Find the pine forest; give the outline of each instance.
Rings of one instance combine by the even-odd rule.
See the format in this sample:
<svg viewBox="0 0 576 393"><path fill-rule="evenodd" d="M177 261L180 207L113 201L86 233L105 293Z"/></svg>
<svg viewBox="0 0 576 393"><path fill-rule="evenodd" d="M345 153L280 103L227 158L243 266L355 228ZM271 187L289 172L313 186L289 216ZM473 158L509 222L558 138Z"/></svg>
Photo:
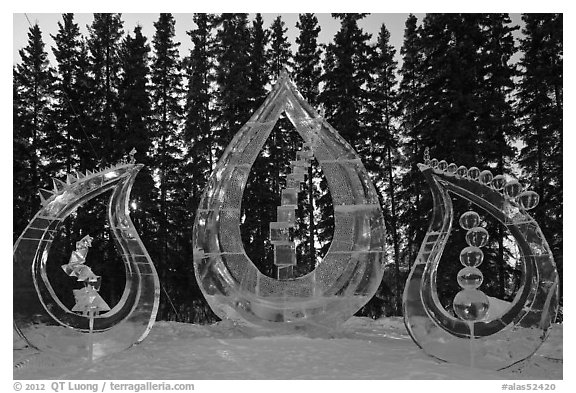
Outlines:
<svg viewBox="0 0 576 393"><path fill-rule="evenodd" d="M374 37L360 26L365 14L331 14L339 29L328 44L319 42L320 25L315 14L299 14L295 46L288 39L286 22L278 15L269 26L259 14L189 14L189 54L180 56L173 15L165 12L154 22L154 35L146 38L140 25L126 32L121 14L95 14L86 34L82 33L74 14L63 14L52 37L56 45L48 49L41 27L30 24L27 45L19 50L20 60L13 68L13 242L40 208L39 188L52 188L52 178L64 178L67 173L92 171L120 162L134 148L136 161L145 165L131 191L130 215L156 267L162 285L158 319L207 324L218 320L205 302L193 272L192 227L203 190L218 159L235 134L261 104L285 68L302 94L358 152L376 187L384 211L387 235L387 266L377 294L355 315L376 318L402 314L403 288L428 226L432 203L428 187L416 164L422 161L427 147L433 157L469 167L473 166L512 176L541 195L539 206L531 212L547 238L562 280L563 251L563 14L522 14L522 27L513 24L508 14L427 14L420 20L412 14L406 19L402 47L394 48L385 23ZM281 116L252 168L242 200L241 236L248 255L261 272L274 278L273 249L268 238L269 222L275 221L283 183L301 139L287 118ZM50 255L50 278L60 298L71 303L74 282L59 270L81 238L88 234L94 238L88 261L95 273L103 277L100 295L111 305L120 300L125 280L125 271L106 222L107 195L78 208L64 223ZM307 274L320 262L330 246L335 221L330 193L318 162L313 160L299 200L296 230L298 264L294 271L295 278ZM487 294L510 300L517 289L520 272L514 263L515 249L504 226L486 217L490 239L482 266ZM458 255L465 233L456 225L438 271L438 296L448 310L457 290ZM465 212L468 202L454 199L454 208Z"/></svg>

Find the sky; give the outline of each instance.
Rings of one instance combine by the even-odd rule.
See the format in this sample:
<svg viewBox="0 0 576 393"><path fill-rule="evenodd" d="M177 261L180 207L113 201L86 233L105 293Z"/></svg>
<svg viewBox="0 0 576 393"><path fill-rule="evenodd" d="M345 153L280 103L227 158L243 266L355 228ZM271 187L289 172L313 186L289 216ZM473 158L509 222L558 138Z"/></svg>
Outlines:
<svg viewBox="0 0 576 393"><path fill-rule="evenodd" d="M46 49L50 57L51 64L56 65L51 49L55 44L50 35L57 35L58 22L62 20L61 13L13 13L13 65L21 61L18 51L27 45L27 36L30 25L37 23L42 31ZM396 49L397 60L400 60L400 51L403 41L405 23L409 13L372 13L359 22L360 27L372 35L372 41L376 42L382 23L390 32L390 42ZM153 23L158 20L159 13L123 13L124 31L132 33L136 25L142 25L143 34L151 41L155 31ZM191 48L191 41L186 32L196 27L190 13L174 13L176 35L175 40L180 43L180 56L187 56ZM300 31L295 27L298 20L298 13L263 13L264 26L269 28L275 18L280 15L285 23L288 38L292 45L293 54L298 49L295 40ZM319 42L324 43L330 42L340 27L340 21L332 18L330 13L316 13L321 29L319 36ZM74 15L83 35L88 36L87 26L93 22L93 13L79 13ZM510 14L513 24L521 24L520 14ZM415 13L420 22L425 14ZM255 14L249 14L250 21L254 20Z"/></svg>
<svg viewBox="0 0 576 393"><path fill-rule="evenodd" d="M14 13L13 18L13 64L21 61L18 51L27 44L27 35L30 25L37 23L41 29L47 50L55 45L50 35L56 35L58 28L58 22L62 20L60 13ZM391 44L395 46L398 52L402 44L404 25L409 13L396 13L386 14L379 13L370 15L358 23L364 30L372 35L372 41L376 40L383 22L391 33ZM143 34L151 41L155 31L153 24L159 17L159 13L123 13L122 18L124 22L124 32L132 32L137 24L142 25ZM192 20L192 14L174 13L176 35L175 40L181 43L180 50L180 56L188 55L191 48L190 39L186 32L196 27ZM264 26L269 28L275 18L280 15L285 23L288 38L292 45L293 53L297 48L295 40L300 30L295 27L299 17L297 13L263 13ZM324 43L330 42L338 30L340 25L339 21L331 17L330 13L318 13L317 16L321 30L319 37L319 42ZM92 24L93 14L89 13L75 14L75 19L84 35L89 34L86 26ZM250 21L254 20L255 14L249 14ZM415 14L420 20L425 14ZM52 64L54 60L50 49L51 60Z"/></svg>

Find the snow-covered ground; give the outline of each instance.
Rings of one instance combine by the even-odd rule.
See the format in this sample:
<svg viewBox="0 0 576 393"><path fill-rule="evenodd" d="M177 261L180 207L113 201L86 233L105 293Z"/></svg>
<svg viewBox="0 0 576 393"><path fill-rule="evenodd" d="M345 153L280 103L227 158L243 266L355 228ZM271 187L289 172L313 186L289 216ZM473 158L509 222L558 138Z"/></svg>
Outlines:
<svg viewBox="0 0 576 393"><path fill-rule="evenodd" d="M346 323L342 329L329 335L281 335L223 322L208 326L169 322L157 322L146 340L130 349L88 364L66 363L42 353L38 354L14 340L14 379L31 379L144 380L246 380L295 379L346 380L355 379L378 380L386 379L467 380L503 379L508 380L562 380L563 353L562 349L563 335L562 325L554 325L549 338L533 357L523 364L501 371L480 370L453 364L441 363L426 355L416 346L408 335L401 318L385 318L378 320L354 317Z"/></svg>

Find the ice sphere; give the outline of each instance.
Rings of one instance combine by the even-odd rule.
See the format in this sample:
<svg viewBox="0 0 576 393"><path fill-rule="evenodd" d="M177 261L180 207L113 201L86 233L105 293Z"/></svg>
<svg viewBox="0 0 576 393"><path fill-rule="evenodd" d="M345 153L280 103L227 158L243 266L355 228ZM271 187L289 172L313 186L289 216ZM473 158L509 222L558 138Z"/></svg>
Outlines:
<svg viewBox="0 0 576 393"><path fill-rule="evenodd" d="M270 240L273 244L276 243L283 243L290 242L290 227L293 225L288 222L270 222Z"/></svg>
<svg viewBox="0 0 576 393"><path fill-rule="evenodd" d="M430 166L433 168L437 168L438 166L438 160L436 158L432 158L430 161Z"/></svg>
<svg viewBox="0 0 576 393"><path fill-rule="evenodd" d="M453 303L453 308L457 316L463 320L468 321L478 321L483 319L487 315L489 304L489 299L483 292L476 289L466 289L459 292L455 297Z"/></svg>
<svg viewBox="0 0 576 393"><path fill-rule="evenodd" d="M469 229L466 235L466 241L469 246L482 247L486 245L488 241L489 236L487 230L481 227L475 227L470 229Z"/></svg>
<svg viewBox="0 0 576 393"><path fill-rule="evenodd" d="M506 180L504 176L502 175L498 175L494 177L492 181L492 186L494 189L499 191L503 189L505 184L506 184Z"/></svg>
<svg viewBox="0 0 576 393"><path fill-rule="evenodd" d="M521 206L525 209L528 210L532 209L538 205L539 201L539 196L536 192L529 190L530 191L525 191L521 193L518 197L518 201Z"/></svg>
<svg viewBox="0 0 576 393"><path fill-rule="evenodd" d="M483 261L484 256L483 252L479 247L473 246L468 246L463 249L460 254L460 263L466 267L478 267Z"/></svg>
<svg viewBox="0 0 576 393"><path fill-rule="evenodd" d="M467 266L462 269L458 272L457 279L459 285L464 289L476 289L482 284L483 280L483 274L479 269L475 267Z"/></svg>
<svg viewBox="0 0 576 393"><path fill-rule="evenodd" d="M480 222L480 218L479 214L474 211L468 211L464 213L460 216L459 222L460 226L464 229L468 230L473 228L479 226Z"/></svg>
<svg viewBox="0 0 576 393"><path fill-rule="evenodd" d="M518 182L519 181L514 179L507 183L504 188L504 193L509 199L516 198L522 191L522 185Z"/></svg>
<svg viewBox="0 0 576 393"><path fill-rule="evenodd" d="M298 202L298 194L299 190L297 189L291 188L287 188L282 190L281 199L281 205L286 206L297 206Z"/></svg>
<svg viewBox="0 0 576 393"><path fill-rule="evenodd" d="M296 265L296 256L294 243L289 243L285 244L274 244L274 264L277 266L291 266Z"/></svg>
<svg viewBox="0 0 576 393"><path fill-rule="evenodd" d="M489 185L493 179L493 175L490 170L485 170L481 172L479 176L479 180L482 184Z"/></svg>
<svg viewBox="0 0 576 393"><path fill-rule="evenodd" d="M476 167L470 167L468 171L468 177L474 180L476 180L479 178L480 174L480 170Z"/></svg>
<svg viewBox="0 0 576 393"><path fill-rule="evenodd" d="M459 166L456 172L458 176L465 177L468 175L468 169L464 166Z"/></svg>
<svg viewBox="0 0 576 393"><path fill-rule="evenodd" d="M448 164L445 160L440 160L438 164L437 169L441 171L446 171Z"/></svg>
<svg viewBox="0 0 576 393"><path fill-rule="evenodd" d="M455 174L458 168L456 164L452 163L450 164L449 164L446 170L448 173Z"/></svg>

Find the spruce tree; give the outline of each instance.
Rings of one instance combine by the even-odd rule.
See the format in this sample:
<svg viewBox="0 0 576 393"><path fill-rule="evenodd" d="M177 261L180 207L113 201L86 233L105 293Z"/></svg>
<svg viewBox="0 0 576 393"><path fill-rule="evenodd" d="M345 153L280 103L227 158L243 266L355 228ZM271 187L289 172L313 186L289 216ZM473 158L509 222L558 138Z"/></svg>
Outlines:
<svg viewBox="0 0 576 393"><path fill-rule="evenodd" d="M398 227L398 213L397 192L399 181L397 172L398 162L398 148L399 140L395 122L398 117L398 98L396 88L396 71L397 63L394 59L396 51L390 43L390 33L383 23L378 36L374 60L374 73L375 77L369 84L371 98L367 112L367 119L372 132L367 148L363 149L363 158L365 158L367 168L377 188L384 210L384 214L393 247L394 257L394 264L395 310L397 315L401 314L403 288L400 275L400 239Z"/></svg>
<svg viewBox="0 0 576 393"><path fill-rule="evenodd" d="M298 48L294 58L294 80L304 98L313 106L317 106L321 76L321 48L317 41L318 35L321 30L315 15L310 13L300 14L296 26L300 31L296 41ZM301 200L307 215L306 220L300 219L299 231L302 243L302 250L303 268L299 269L306 273L316 266L316 234L315 221L319 219L316 214L314 201L320 198L320 190L315 180L322 180L317 163L314 159L308 171L308 178L302 193L308 197Z"/></svg>
<svg viewBox="0 0 576 393"><path fill-rule="evenodd" d="M186 175L184 186L188 193L185 216L190 223L194 221L202 193L206 186L207 181L216 163L214 140L212 127L215 116L213 108L214 80L215 45L213 34L215 17L213 14L197 13L192 16L197 27L187 32L193 45L189 55L185 59L185 71L187 80L184 129L183 134L185 150L183 171ZM186 300L194 299L191 304L186 302L192 313L186 320L193 320L207 313L211 314L210 308L204 300L195 278L193 269L191 265L183 268L188 280ZM192 232L184 235L191 238ZM191 254L194 250L190 250L186 253Z"/></svg>
<svg viewBox="0 0 576 393"><path fill-rule="evenodd" d="M519 158L519 162L525 172L524 176L528 186L540 195L540 202L533 212L552 250L562 281L563 273L562 267L563 227L563 124L563 43L562 39L563 27L563 14L523 14L522 18L525 24L520 49L524 52L520 61L521 71L518 96L518 113L520 117L520 136L523 143Z"/></svg>
<svg viewBox="0 0 576 393"><path fill-rule="evenodd" d="M274 19L274 20L270 28L271 31L270 40L271 47L269 52L270 74L272 78L278 78L281 72L284 68L291 69L292 63L292 55L289 42L286 36L287 29L280 15Z"/></svg>
<svg viewBox="0 0 576 393"><path fill-rule="evenodd" d="M398 92L399 106L401 111L400 130L403 140L401 148L402 156L401 166L405 169L402 174L401 186L398 191L399 205L399 225L405 233L405 244L403 254L404 263L410 268L416 257L420 245L417 238L416 229L426 225L426 218L422 203L423 196L428 194L427 190L423 188L423 184L420 173L416 165L422 159L421 155L424 148L421 136L417 127L419 114L421 109L419 99L423 81L422 77L423 67L422 33L416 16L410 14L405 22L404 39L400 52L402 56L402 66L399 72L401 79Z"/></svg>
<svg viewBox="0 0 576 393"><path fill-rule="evenodd" d="M273 255L269 240L269 222L275 220L275 202L277 198L273 190L274 179L271 171L274 167L274 162L270 154L270 138L266 143L252 167L244 193L242 204L242 215L245 219L241 227L241 231L248 255L261 271L270 276L274 276L272 259ZM262 105L267 94L267 86L270 81L270 66L268 62L268 54L267 47L270 40L270 31L264 28L262 15L257 13L250 29L251 40L250 45L249 87L248 95L252 113Z"/></svg>
<svg viewBox="0 0 576 393"><path fill-rule="evenodd" d="M150 130L151 106L149 87L149 78L150 70L148 66L150 47L142 33L142 27L139 25L134 28L133 35L128 34L123 41L120 52L120 68L121 72L118 93L120 105L117 131L125 142L125 150L129 153L132 149L136 149L135 159L137 163L141 163L145 165L134 184L131 194L132 201L130 205L133 210L131 216L144 242L150 246L152 256L156 258L156 251L154 245L155 235L153 218L157 216L156 205L157 195L152 174L154 163L150 156L152 152L152 143Z"/></svg>
<svg viewBox="0 0 576 393"><path fill-rule="evenodd" d="M368 146L369 136L365 113L370 98L367 86L371 79L373 52L373 48L369 43L371 36L363 31L358 25L358 21L364 18L367 14L332 14L333 17L340 20L341 26L334 38L334 42L328 45L325 53L323 82L324 88L320 95L319 100L324 107L327 120L355 150L362 154L363 149ZM324 180L320 184L323 194L318 200L318 207L321 213L321 217L318 223L318 238L322 244L321 253L325 253L330 244L329 240L333 231L334 222L332 201Z"/></svg>
<svg viewBox="0 0 576 393"><path fill-rule="evenodd" d="M263 27L263 19L260 13L257 13L250 30L250 54L249 91L251 106L250 111L251 113L258 109L262 104L267 94L266 87L270 81L269 68L267 58L266 48L269 42L271 32Z"/></svg>
<svg viewBox="0 0 576 393"><path fill-rule="evenodd" d="M262 94L261 76L256 76L254 66L260 71L267 72L268 67L264 63L262 56L264 43L263 37L266 33L259 33L261 22L257 17L252 29L248 25L247 14L222 14L217 20L218 30L216 36L217 54L216 80L218 87L216 94L216 111L218 115L215 122L215 146L219 155L244 123L250 118L256 102ZM260 155L252 167L243 196L241 233L247 254L262 273L272 276L273 274L270 258L271 247L268 241L268 222L273 221L271 217L270 172L270 160L266 158L263 162ZM251 54L256 62L251 64Z"/></svg>
<svg viewBox="0 0 576 393"><path fill-rule="evenodd" d="M481 47L479 57L480 62L483 66L483 76L478 99L481 103L476 123L478 124L478 154L479 158L478 165L495 168L495 174L514 174L511 161L514 157L515 150L511 142L513 136L516 132L515 117L513 108L512 95L515 88L514 79L516 75L516 68L510 62L516 51L512 33L519 28L511 25L511 20L507 14L483 14L483 18L479 21L482 34L484 38ZM498 278L490 283L497 285L497 292L500 298L506 300L506 285L512 272L506 261L510 256L505 246L505 227L501 224L495 223L487 228L491 234L491 242L498 243L486 252L492 253L495 264L493 272Z"/></svg>
<svg viewBox="0 0 576 393"><path fill-rule="evenodd" d="M14 68L13 74L14 92L14 127L13 131L14 145L13 169L14 173L13 203L15 207L13 227L15 239L17 237L40 207L40 200L37 194L38 188L48 188L51 183L45 168L45 159L48 148L45 143L47 135L54 132L53 125L53 111L52 102L54 94L54 80L53 69L50 67L40 27L36 24L29 28L27 46L19 51L21 61Z"/></svg>
<svg viewBox="0 0 576 393"><path fill-rule="evenodd" d="M90 89L93 95L92 112L93 125L91 131L98 142L95 147L98 152L101 165L115 163L127 153L124 149L124 145L117 140L120 136L115 132L117 124L120 103L118 97L118 88L120 71L119 54L123 33L123 22L120 14L96 13L93 21L89 28L88 47L90 51L90 69L92 77L92 85Z"/></svg>
<svg viewBox="0 0 576 393"><path fill-rule="evenodd" d="M199 13L192 16L197 28L187 32L191 39L193 48L186 60L186 74L188 82L186 93L185 122L183 134L187 146L186 161L186 172L190 177L186 188L192 191L190 205L194 213L199 203L202 191L211 172L215 165L216 158L213 151L212 124L215 115L211 109L213 89L212 85L214 78L213 74L214 64L214 43L211 33L213 28L214 16L209 14Z"/></svg>
<svg viewBox="0 0 576 393"><path fill-rule="evenodd" d="M152 138L154 147L153 158L158 172L159 204L158 230L159 234L159 269L160 279L172 283L169 296L177 296L182 289L177 282L176 272L184 263L182 256L183 243L192 239L184 239L183 234L190 223L182 219L185 206L186 191L182 188L184 175L180 170L182 151L180 125L183 113L181 101L183 95L181 65L178 50L180 43L174 41L175 31L175 20L171 14L162 13L154 24L155 32L152 42L154 51L152 58L150 91L152 112L151 123ZM161 304L160 314L166 317L172 312L166 310L166 301Z"/></svg>
<svg viewBox="0 0 576 393"><path fill-rule="evenodd" d="M59 29L57 35L52 37L56 44L53 52L57 62L57 76L55 86L55 119L58 125L58 132L52 134L55 139L47 142L54 146L62 146L62 149L51 149L52 155L50 160L53 167L52 172L57 173L63 169L69 174L73 168L78 169L76 165L78 158L77 144L82 130L76 107L80 100L81 90L79 84L81 76L86 70L80 70L78 66L81 47L79 26L74 22L74 14L62 14L62 22L58 22Z"/></svg>
<svg viewBox="0 0 576 393"><path fill-rule="evenodd" d="M321 30L317 18L314 14L307 13L303 14L299 14L299 19L296 25L300 32L296 40L298 47L297 51L294 57L294 78L295 82L303 96L312 106L316 106L318 102L319 89L322 71L321 66L321 48L318 42L318 36Z"/></svg>
<svg viewBox="0 0 576 393"><path fill-rule="evenodd" d="M55 176L61 176L65 173L71 173L73 169L80 171L86 170L86 157L94 156L89 147L84 145L92 142L86 141L87 133L85 128L90 122L88 118L90 98L86 87L89 83L89 77L86 72L88 63L88 54L78 26L74 21L74 14L62 14L62 22L58 22L58 33L52 37L56 45L52 50L57 62L57 72L55 86L54 117L57 125L56 131L47 135L46 143L52 147L47 152L47 157L49 161L49 171ZM71 253L75 242L80 236L84 220L77 220L78 215L72 215L65 223L66 240L65 251L67 255ZM79 209L79 216L83 216L83 209Z"/></svg>
<svg viewBox="0 0 576 393"><path fill-rule="evenodd" d="M369 45L371 35L364 32L358 25L358 21L364 18L367 14L333 14L333 18L340 19L341 27L334 37L334 42L328 45L324 69L325 73L323 79L325 85L320 100L324 104L328 121L339 131L343 138L357 150L365 140L366 135L363 135L363 111L369 99L366 86L371 77L371 65L373 48Z"/></svg>
<svg viewBox="0 0 576 393"><path fill-rule="evenodd" d="M216 36L217 53L216 82L218 86L215 107L217 114L215 139L216 157L219 157L222 151L240 128L250 117L249 70L250 64L250 32L248 25L247 14L242 13L238 14L223 14L217 18L216 22L218 29Z"/></svg>

